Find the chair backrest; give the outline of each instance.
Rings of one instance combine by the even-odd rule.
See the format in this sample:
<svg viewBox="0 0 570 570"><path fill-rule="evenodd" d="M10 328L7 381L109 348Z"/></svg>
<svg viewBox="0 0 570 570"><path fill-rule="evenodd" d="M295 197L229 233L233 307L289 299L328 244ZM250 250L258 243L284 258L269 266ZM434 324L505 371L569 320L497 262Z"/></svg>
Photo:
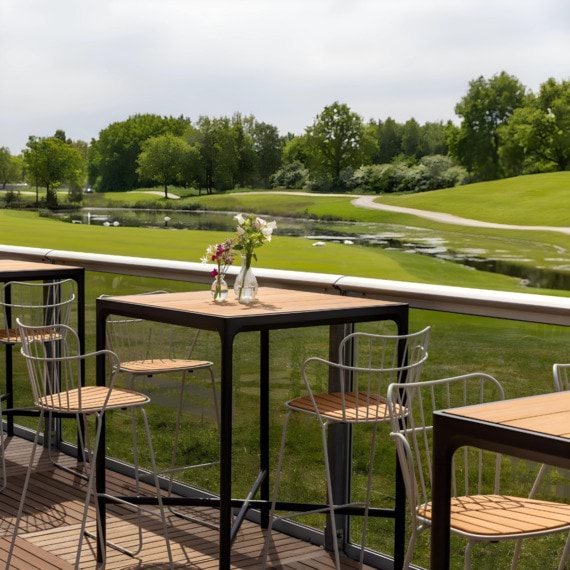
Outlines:
<svg viewBox="0 0 570 570"><path fill-rule="evenodd" d="M565 391L570 390L570 380L568 371L570 370L570 364L553 364L553 370L554 386L556 391Z"/></svg>
<svg viewBox="0 0 570 570"><path fill-rule="evenodd" d="M395 440L400 465L402 470L413 521L417 525L417 509L431 501L433 411L477 404L504 399L504 392L500 383L490 375L479 373L474 373L445 379L391 385L388 390L388 406L392 427L391 437ZM453 457L452 496L461 496L478 495L484 492L499 493L501 455L465 447Z"/></svg>
<svg viewBox="0 0 570 570"><path fill-rule="evenodd" d="M176 346L180 344L175 327L141 319L110 317L106 322L107 348L117 354L121 362L131 362L161 358L174 358L178 357L189 358L198 339L199 331L196 332L189 342L181 343L185 345L178 350ZM146 295L166 293L166 291L154 291L142 293ZM102 298L108 296L102 294Z"/></svg>
<svg viewBox="0 0 570 570"><path fill-rule="evenodd" d="M383 335L357 332L349 335L342 340L339 347L339 363L334 363L315 357L306 360L302 368L302 376L316 411L319 415L311 385L310 375L323 365L338 375L338 390L332 390L341 394L341 410L338 410L338 421L354 422L352 421L371 422L387 419L385 395L390 384L418 380L422 369L428 357L428 346L430 335L430 326L420 331L406 335Z"/></svg>
<svg viewBox="0 0 570 570"><path fill-rule="evenodd" d="M81 362L89 358L94 358L100 355L105 355L109 360L107 369L110 375L108 380L107 387L113 387L118 361L117 356L110 351L105 350L86 354L81 354L79 337L73 328L60 324L41 326L28 326L17 320L18 328L22 341L21 352L25 359L30 380L35 404L39 406L58 407L67 408L72 401L79 413L85 408L89 407L88 401L82 401L82 381Z"/></svg>
<svg viewBox="0 0 570 570"><path fill-rule="evenodd" d="M16 320L20 320L24 324L32 326L44 326L56 324L69 324L73 303L75 299L74 284L71 279L43 283L23 282L7 282L2 288L1 302L3 310L5 339L9 342L17 341L13 334L17 331Z"/></svg>
<svg viewBox="0 0 570 570"><path fill-rule="evenodd" d="M424 364L428 357L428 347L432 327L428 326L417 332L404 335L388 335L357 332L347 335L341 342L339 347L340 363L346 366L350 366L367 371L363 373L356 373L353 380L354 386L364 390L385 394L389 383L397 383L418 381ZM383 371L383 381L390 380L386 385L376 386L370 383L371 377L366 373L370 370ZM357 381L358 377L362 377L362 381Z"/></svg>

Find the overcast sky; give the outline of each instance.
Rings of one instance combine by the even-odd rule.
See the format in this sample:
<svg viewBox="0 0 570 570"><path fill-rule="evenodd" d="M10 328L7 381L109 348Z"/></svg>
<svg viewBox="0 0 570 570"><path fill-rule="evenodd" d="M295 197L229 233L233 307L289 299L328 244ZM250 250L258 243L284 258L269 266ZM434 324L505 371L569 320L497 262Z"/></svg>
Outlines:
<svg viewBox="0 0 570 570"><path fill-rule="evenodd" d="M547 78L570 79L570 0L0 0L0 144L18 154L30 135L51 136L58 128L66 131L68 138L90 140L112 122L124 120L136 112L189 117L230 115L238 111L277 126L282 133L302 133L324 106L336 101L345 102L366 120L392 117L401 122L413 117L420 122L456 120L454 106L467 91L469 81L482 75L487 78L505 70L535 92Z"/></svg>

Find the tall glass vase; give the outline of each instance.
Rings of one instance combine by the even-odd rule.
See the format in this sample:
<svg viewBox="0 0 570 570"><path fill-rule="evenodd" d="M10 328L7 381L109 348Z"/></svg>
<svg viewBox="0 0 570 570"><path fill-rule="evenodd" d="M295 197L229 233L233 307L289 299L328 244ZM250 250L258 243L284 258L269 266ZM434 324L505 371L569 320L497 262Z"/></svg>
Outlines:
<svg viewBox="0 0 570 570"><path fill-rule="evenodd" d="M242 264L240 272L236 278L234 285L234 292L240 303L247 304L253 303L256 298L258 288L258 284L252 269L251 266L251 257L242 255Z"/></svg>

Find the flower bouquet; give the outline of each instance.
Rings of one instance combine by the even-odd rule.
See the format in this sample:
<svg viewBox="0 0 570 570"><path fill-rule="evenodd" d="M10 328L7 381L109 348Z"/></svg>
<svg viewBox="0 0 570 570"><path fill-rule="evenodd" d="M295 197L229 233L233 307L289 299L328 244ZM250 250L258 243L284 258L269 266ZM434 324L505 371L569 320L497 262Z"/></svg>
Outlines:
<svg viewBox="0 0 570 570"><path fill-rule="evenodd" d="M237 235L233 247L234 250L240 252L242 256L242 268L236 279L234 286L234 291L240 303L249 303L254 302L258 287L256 279L251 270L252 259L258 260L254 249L261 247L265 242L271 242L273 230L277 227L276 221L268 222L251 214L245 217L241 214L237 214L234 218L238 223L236 231Z"/></svg>
<svg viewBox="0 0 570 570"><path fill-rule="evenodd" d="M205 254L201 259L202 263L214 262L217 266L210 273L214 280L211 290L214 302L223 302L227 300L228 292L228 287L224 278L230 265L232 265L234 258L232 249L233 243L233 239L229 238L222 243L208 246Z"/></svg>

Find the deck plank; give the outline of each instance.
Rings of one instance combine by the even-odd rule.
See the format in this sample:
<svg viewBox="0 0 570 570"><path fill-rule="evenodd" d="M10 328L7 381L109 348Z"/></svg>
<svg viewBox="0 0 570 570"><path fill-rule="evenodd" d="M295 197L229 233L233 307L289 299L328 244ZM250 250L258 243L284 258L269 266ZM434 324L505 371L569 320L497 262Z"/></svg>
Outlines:
<svg viewBox="0 0 570 570"><path fill-rule="evenodd" d="M19 536L17 540L12 567L16 570L43 570L48 567L57 570L69 570L74 566L84 501L85 481L77 476L52 466L44 448L38 450ZM218 531L169 514L169 538L176 568L192 568L196 570L216 570L218 566ZM6 560L24 478L32 448L30 442L15 437L6 439L6 454L8 478L8 487L0 496L0 508L3 514L0 520L0 563ZM161 522L154 508L150 513L144 512L142 516L143 549L133 558L110 548L107 549L106 570L168 569L167 553ZM274 531L269 553L269 568L288 570L334 570L334 556L320 547ZM245 521L234 544L232 555L232 570L253 570L261 567L260 556L264 542L264 534L258 525ZM132 510L119 505L108 505L108 538L128 548L136 549L138 540L138 516ZM123 495L133 484L132 480L118 473L108 472L108 491ZM80 569L91 570L95 568L95 540L86 537L81 556ZM358 569L358 563L343 558L343 570ZM210 509L197 509L214 521L217 517L217 511ZM69 467L76 467L75 459L63 455L60 460ZM92 505L88 529L95 531L94 509Z"/></svg>

